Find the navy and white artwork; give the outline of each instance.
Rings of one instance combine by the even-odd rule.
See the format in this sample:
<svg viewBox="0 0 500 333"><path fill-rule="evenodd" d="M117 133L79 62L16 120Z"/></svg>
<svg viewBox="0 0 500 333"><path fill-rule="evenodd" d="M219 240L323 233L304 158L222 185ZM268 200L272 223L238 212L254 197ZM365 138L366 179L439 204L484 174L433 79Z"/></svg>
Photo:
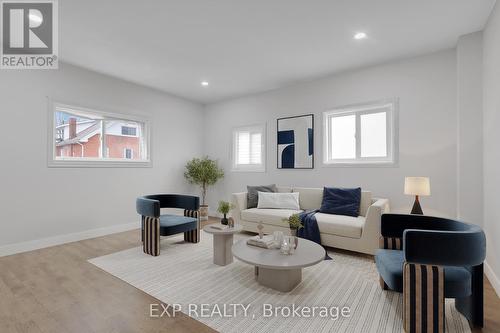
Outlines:
<svg viewBox="0 0 500 333"><path fill-rule="evenodd" d="M278 169L310 169L314 168L314 117L311 113L310 115L297 116L293 117L281 118L277 120L277 165Z"/></svg>

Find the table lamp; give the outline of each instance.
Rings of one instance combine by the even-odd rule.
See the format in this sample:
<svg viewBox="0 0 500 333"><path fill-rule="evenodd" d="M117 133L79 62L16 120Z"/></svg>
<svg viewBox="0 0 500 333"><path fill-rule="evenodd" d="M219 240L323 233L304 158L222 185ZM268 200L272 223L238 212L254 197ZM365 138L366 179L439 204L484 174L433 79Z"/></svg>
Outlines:
<svg viewBox="0 0 500 333"><path fill-rule="evenodd" d="M430 196L430 182L428 177L405 177L405 181L404 192L407 195L415 195L415 201L412 209L410 214L418 214L423 215L423 212L419 202L419 196Z"/></svg>

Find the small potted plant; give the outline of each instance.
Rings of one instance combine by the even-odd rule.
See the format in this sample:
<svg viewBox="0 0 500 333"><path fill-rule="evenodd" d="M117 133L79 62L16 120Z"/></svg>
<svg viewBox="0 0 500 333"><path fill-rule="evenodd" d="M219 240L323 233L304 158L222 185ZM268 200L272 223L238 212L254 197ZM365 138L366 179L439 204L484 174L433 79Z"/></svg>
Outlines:
<svg viewBox="0 0 500 333"><path fill-rule="evenodd" d="M219 201L219 203L217 211L221 214L223 214L223 218L221 220L221 224L226 225L228 224L228 221L227 216L226 216L233 207L234 206L230 203L226 201Z"/></svg>
<svg viewBox="0 0 500 333"><path fill-rule="evenodd" d="M200 206L200 216L202 220L208 220L208 207L206 200L207 191L208 187L215 184L220 179L224 177L224 171L218 166L217 161L209 159L207 156L203 158L194 158L186 164L186 170L184 174L185 178L192 184L200 185L202 197L202 203Z"/></svg>
<svg viewBox="0 0 500 333"><path fill-rule="evenodd" d="M299 229L303 228L303 225L300 218L299 214L294 214L287 218L283 219L284 222L288 223L290 228L290 232L292 236L297 236L297 233Z"/></svg>

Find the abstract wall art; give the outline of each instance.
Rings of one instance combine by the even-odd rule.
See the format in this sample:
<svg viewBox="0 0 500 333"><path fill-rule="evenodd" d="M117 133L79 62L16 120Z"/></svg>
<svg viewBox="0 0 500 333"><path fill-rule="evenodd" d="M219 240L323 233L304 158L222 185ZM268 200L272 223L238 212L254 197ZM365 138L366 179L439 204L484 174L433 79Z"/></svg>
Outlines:
<svg viewBox="0 0 500 333"><path fill-rule="evenodd" d="M314 168L314 114L304 115L277 119L277 169L310 169Z"/></svg>

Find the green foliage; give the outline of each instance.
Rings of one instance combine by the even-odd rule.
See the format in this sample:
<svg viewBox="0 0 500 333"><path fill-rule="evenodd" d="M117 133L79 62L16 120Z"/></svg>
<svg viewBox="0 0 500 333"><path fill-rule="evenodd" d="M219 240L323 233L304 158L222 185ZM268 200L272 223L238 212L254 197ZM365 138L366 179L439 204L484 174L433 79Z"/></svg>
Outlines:
<svg viewBox="0 0 500 333"><path fill-rule="evenodd" d="M226 201L219 201L219 203L217 211L222 214L228 214L230 210L234 207L234 205Z"/></svg>
<svg viewBox="0 0 500 333"><path fill-rule="evenodd" d="M207 156L203 158L194 158L186 164L186 170L184 176L191 184L195 184L200 186L202 191L202 204L205 205L206 194L208 186L213 185L220 179L224 177L224 171L218 167L217 161L209 159Z"/></svg>
<svg viewBox="0 0 500 333"><path fill-rule="evenodd" d="M287 218L283 219L284 222L288 223L290 228L293 229L298 229L296 230L303 228L299 214L294 214Z"/></svg>

